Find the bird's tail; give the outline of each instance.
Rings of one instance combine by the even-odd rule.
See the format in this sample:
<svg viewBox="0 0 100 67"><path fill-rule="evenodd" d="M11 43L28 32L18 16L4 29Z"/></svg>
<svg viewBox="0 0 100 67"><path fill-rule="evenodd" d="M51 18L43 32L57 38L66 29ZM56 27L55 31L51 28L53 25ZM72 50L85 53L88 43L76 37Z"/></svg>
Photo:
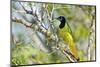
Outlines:
<svg viewBox="0 0 100 67"><path fill-rule="evenodd" d="M72 42L74 41L70 42L69 49L70 47L70 52L71 52L73 57L74 57L79 61L78 51L77 50L74 42Z"/></svg>

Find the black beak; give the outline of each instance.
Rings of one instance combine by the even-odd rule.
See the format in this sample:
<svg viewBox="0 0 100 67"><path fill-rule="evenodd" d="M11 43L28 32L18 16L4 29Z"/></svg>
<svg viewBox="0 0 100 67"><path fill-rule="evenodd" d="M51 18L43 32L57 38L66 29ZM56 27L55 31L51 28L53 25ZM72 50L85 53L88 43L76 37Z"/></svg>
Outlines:
<svg viewBox="0 0 100 67"><path fill-rule="evenodd" d="M58 17L54 19L60 20L60 18Z"/></svg>

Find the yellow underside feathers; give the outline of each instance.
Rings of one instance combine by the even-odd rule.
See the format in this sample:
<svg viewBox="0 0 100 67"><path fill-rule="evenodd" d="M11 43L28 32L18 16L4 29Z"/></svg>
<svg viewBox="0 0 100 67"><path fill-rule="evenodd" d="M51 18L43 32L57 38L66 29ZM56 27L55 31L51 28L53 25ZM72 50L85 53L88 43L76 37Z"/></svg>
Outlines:
<svg viewBox="0 0 100 67"><path fill-rule="evenodd" d="M75 44L73 40L72 35L71 36L70 32L68 32L67 28L62 28L64 29L59 29L58 32L59 36L63 39L66 44L68 44L68 45L70 49L70 50L74 56L74 57L78 59L78 55Z"/></svg>

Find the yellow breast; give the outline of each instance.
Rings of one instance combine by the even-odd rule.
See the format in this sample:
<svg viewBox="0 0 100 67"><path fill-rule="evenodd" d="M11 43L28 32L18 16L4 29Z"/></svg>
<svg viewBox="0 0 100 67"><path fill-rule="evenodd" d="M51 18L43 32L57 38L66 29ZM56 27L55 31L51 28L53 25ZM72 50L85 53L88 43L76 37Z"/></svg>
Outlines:
<svg viewBox="0 0 100 67"><path fill-rule="evenodd" d="M72 35L71 36L70 32L67 32L69 31L65 28L61 29L58 30L59 38L60 36L67 45L68 43L68 45L70 49L70 50L75 57L76 58L78 59L79 58L78 55L75 43L74 43Z"/></svg>

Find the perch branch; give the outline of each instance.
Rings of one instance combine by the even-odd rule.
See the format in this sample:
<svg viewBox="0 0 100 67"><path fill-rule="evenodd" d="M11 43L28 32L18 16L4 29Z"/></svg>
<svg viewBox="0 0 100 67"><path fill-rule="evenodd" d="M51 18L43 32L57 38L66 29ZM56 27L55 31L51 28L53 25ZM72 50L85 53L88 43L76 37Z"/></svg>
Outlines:
<svg viewBox="0 0 100 67"><path fill-rule="evenodd" d="M67 57L70 62L78 62L78 61L74 56L69 50L66 50L59 46L61 44L57 45L62 53Z"/></svg>

